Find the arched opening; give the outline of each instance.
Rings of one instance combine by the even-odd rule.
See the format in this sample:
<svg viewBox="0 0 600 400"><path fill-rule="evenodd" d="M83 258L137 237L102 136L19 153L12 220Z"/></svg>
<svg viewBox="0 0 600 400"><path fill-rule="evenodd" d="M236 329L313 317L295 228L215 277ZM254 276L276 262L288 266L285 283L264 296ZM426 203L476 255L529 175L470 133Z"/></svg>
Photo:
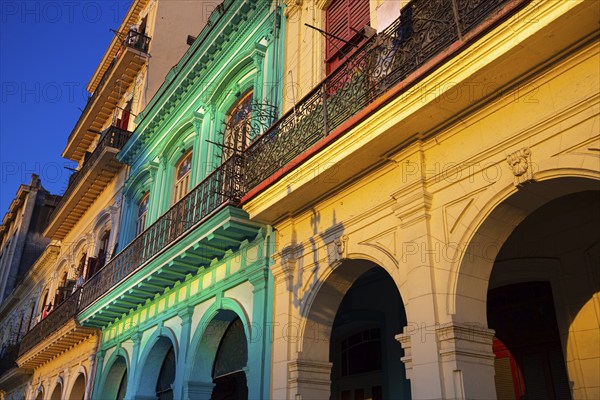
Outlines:
<svg viewBox="0 0 600 400"><path fill-rule="evenodd" d="M174 344L171 339L165 336L159 336L149 350L141 365L142 367L137 379L139 380L136 395L140 397L155 398L161 400L170 400L174 398L173 385L176 376L177 354Z"/></svg>
<svg viewBox="0 0 600 400"><path fill-rule="evenodd" d="M248 392L246 376L244 370L247 364L248 356L248 347L243 325L239 317L235 317L229 324L224 333L218 348L213 367L213 371L212 375L215 386L212 393L211 400L238 399L248 399Z"/></svg>
<svg viewBox="0 0 600 400"><path fill-rule="evenodd" d="M206 397L197 397L194 393L206 393L212 400L231 399L248 399L248 383L246 373L248 358L248 344L245 324L235 311L221 309L215 312L206 324L201 323L202 329L194 342L195 350L191 355L191 366L187 376L186 389L190 399L204 398Z"/></svg>
<svg viewBox="0 0 600 400"><path fill-rule="evenodd" d="M495 379L498 398L517 399L571 399L591 387L597 387L600 380L587 366L600 361L600 322L596 313L581 313L582 308L600 297L600 266L597 249L600 245L600 191L584 191L559 197L545 204L526 217L514 230L502 247L495 260L490 279L487 300L488 326L495 330Z"/></svg>
<svg viewBox="0 0 600 400"><path fill-rule="evenodd" d="M86 381L84 373L80 373L74 383L72 388L68 399L71 400L84 400L86 387Z"/></svg>
<svg viewBox="0 0 600 400"><path fill-rule="evenodd" d="M146 192L142 197L138 204L137 215L136 220L135 235L136 237L140 235L144 230L146 225L146 220L147 216L150 193Z"/></svg>
<svg viewBox="0 0 600 400"><path fill-rule="evenodd" d="M384 269L372 262L364 260L344 260L318 288L310 307L306 312L306 324L303 330L302 347L298 363L299 367L305 362L318 363L323 372L319 380L325 380L329 370L330 388L324 387L317 392L314 387L299 385L298 393L304 397L329 398L336 400L383 399L411 399L410 385L401 359L405 353L394 337L407 325L406 312L395 281Z"/></svg>
<svg viewBox="0 0 600 400"><path fill-rule="evenodd" d="M35 400L43 400L44 398L44 396L43 389L38 389L37 396L36 394Z"/></svg>
<svg viewBox="0 0 600 400"><path fill-rule="evenodd" d="M190 188L190 184L192 164L192 158L193 154L191 150L189 150L183 154L183 155L177 163L175 167L175 172L173 194L173 203L176 203L184 197L188 192Z"/></svg>
<svg viewBox="0 0 600 400"><path fill-rule="evenodd" d="M171 346L164 358L157 381L156 386L156 395L159 400L173 400L173 390L172 386L174 382L175 378L175 373L176 369L174 348Z"/></svg>
<svg viewBox="0 0 600 400"><path fill-rule="evenodd" d="M58 382L54 389L51 396L50 395L50 400L61 400L62 394L62 384Z"/></svg>
<svg viewBox="0 0 600 400"><path fill-rule="evenodd" d="M494 363L487 366L479 365L477 378L465 383L468 388L486 388L480 395L511 399L532 398L585 398L587 393L600 385L596 367L600 360L600 317L592 311L600 298L600 236L597 226L600 221L600 182L593 179L568 177L543 180L527 184L486 211L486 218L479 223L464 252L456 275L455 288L451 282L449 306L455 322L489 327L497 332L492 348L495 354Z"/></svg>
<svg viewBox="0 0 600 400"><path fill-rule="evenodd" d="M101 234L98 246L97 260L98 258L97 266L97 270L105 265L108 258L109 252L110 229L107 229Z"/></svg>
<svg viewBox="0 0 600 400"><path fill-rule="evenodd" d="M230 158L235 153L243 152L253 139L251 123L252 116L253 90L250 89L240 96L227 113L223 142L222 163Z"/></svg>
<svg viewBox="0 0 600 400"><path fill-rule="evenodd" d="M128 375L127 364L125 358L121 356L117 356L109 368L100 392L99 398L110 400L124 400L127 392L127 385Z"/></svg>

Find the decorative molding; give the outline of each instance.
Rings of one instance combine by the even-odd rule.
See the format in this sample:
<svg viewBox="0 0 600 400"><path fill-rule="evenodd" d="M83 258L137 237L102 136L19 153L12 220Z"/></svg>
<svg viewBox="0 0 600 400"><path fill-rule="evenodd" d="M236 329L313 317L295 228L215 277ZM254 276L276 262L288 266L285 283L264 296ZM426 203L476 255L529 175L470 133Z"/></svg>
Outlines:
<svg viewBox="0 0 600 400"><path fill-rule="evenodd" d="M296 268L298 259L302 253L302 245L291 245L284 248L281 252L281 256L280 265L283 272L286 283L287 289L292 292L294 285L294 277L296 273Z"/></svg>
<svg viewBox="0 0 600 400"><path fill-rule="evenodd" d="M492 183L490 184L470 192L463 196L449 202L445 204L442 208L444 226L445 242L447 244L451 242L452 235L454 234L466 215L472 207L475 202L476 196L487 189Z"/></svg>
<svg viewBox="0 0 600 400"><path fill-rule="evenodd" d="M427 220L431 217L429 213L432 202L432 196L426 189L423 180L421 180L416 183L416 187L410 188L402 193L398 192L393 194L392 197L396 200L396 204L392 208L397 218L401 220L400 225L403 228L407 227L419 222Z"/></svg>
<svg viewBox="0 0 600 400"><path fill-rule="evenodd" d="M412 378L413 363L412 356L412 349L411 338L414 333L411 328L405 327L404 326L403 333L395 335L395 339L399 342L404 351L404 355L401 359L405 366L406 376L407 380Z"/></svg>
<svg viewBox="0 0 600 400"><path fill-rule="evenodd" d="M494 354L492 350L492 343L495 331L486 327L479 325L470 325L453 323L438 325L435 330L438 343L439 352L442 362L453 362L469 360L470 361L493 366L494 360Z"/></svg>
<svg viewBox="0 0 600 400"><path fill-rule="evenodd" d="M372 247L383 253L392 260L396 267L400 266L399 265L397 259L397 234L396 236L397 228L395 227L387 230L363 241L358 244L367 246Z"/></svg>
<svg viewBox="0 0 600 400"><path fill-rule="evenodd" d="M525 147L512 153L507 155L506 159L509 166L514 175L514 185L519 187L525 183L533 180L533 169L531 163L531 150L527 147Z"/></svg>

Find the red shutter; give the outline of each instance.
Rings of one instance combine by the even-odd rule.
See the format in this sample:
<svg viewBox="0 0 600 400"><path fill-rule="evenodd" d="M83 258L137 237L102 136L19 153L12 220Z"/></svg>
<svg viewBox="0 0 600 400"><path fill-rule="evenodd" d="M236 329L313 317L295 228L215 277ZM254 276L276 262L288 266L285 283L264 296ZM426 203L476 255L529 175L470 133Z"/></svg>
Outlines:
<svg viewBox="0 0 600 400"><path fill-rule="evenodd" d="M326 31L330 34L356 44L360 43L362 36L355 31L361 31L370 21L370 11L369 0L333 0L326 12ZM331 72L344 61L345 55L351 51L351 47L344 42L331 37L326 38L326 39L326 51L327 73Z"/></svg>

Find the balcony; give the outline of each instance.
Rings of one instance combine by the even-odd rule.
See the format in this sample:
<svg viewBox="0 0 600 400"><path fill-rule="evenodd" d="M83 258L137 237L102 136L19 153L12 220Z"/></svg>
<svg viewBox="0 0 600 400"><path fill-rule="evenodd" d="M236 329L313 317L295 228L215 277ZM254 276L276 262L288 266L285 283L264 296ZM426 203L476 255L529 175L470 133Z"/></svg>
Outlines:
<svg viewBox="0 0 600 400"><path fill-rule="evenodd" d="M89 98L83 111L68 139L67 145L61 156L79 162L84 158L86 151L104 125L112 116L123 95L136 78L148 59L148 49L150 41L149 37L131 30L123 41L121 47L105 72L93 93Z"/></svg>
<svg viewBox="0 0 600 400"><path fill-rule="evenodd" d="M46 229L44 235L53 239L62 240L117 173L123 165L114 157L131 136L131 132L112 126L102 134L94 151L88 156L80 169L71 175L68 186L61 200L52 214L50 223Z"/></svg>
<svg viewBox="0 0 600 400"><path fill-rule="evenodd" d="M244 239L252 239L257 235L262 225L249 221L246 214L236 206L242 193L242 163L239 155L233 155L136 238L84 284L82 291L79 320L86 326L101 327L158 294L202 268L209 266L213 259L223 257L229 249L236 249Z"/></svg>
<svg viewBox="0 0 600 400"><path fill-rule="evenodd" d="M55 357L75 345L79 343L91 335L97 333L94 329L83 327L79 325L75 319L78 309L78 303L81 291L78 290L69 297L28 332L22 339L18 355L17 363L20 368L30 369L34 369Z"/></svg>
<svg viewBox="0 0 600 400"><path fill-rule="evenodd" d="M383 31L370 38L350 55L348 59L274 124L244 152L245 188L247 192L241 201L254 219L269 223L288 212L302 207L306 200L325 195L346 180L381 162L387 152L414 137L416 130L412 127L374 139L366 147L351 153L347 151L343 162L326 164L331 169L326 177L319 171L300 170L278 185L275 197L247 208L248 201L331 144L346 132L404 91L429 74L437 67L451 58L493 26L526 4L529 0L413 0L404 6L398 19ZM449 115L438 109L420 117L421 127L430 123L441 124ZM303 188L297 183L298 177L305 179Z"/></svg>

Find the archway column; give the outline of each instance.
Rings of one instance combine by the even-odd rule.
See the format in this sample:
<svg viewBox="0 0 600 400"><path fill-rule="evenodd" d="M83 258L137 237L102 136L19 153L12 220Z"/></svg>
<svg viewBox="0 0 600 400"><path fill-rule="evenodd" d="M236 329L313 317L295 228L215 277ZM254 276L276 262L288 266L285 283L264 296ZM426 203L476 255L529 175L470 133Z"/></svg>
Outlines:
<svg viewBox="0 0 600 400"><path fill-rule="evenodd" d="M92 391L94 387L93 382L94 384L94 379L92 379L93 374L92 376L88 373L85 377L86 381L85 387L84 400L90 400L92 397ZM97 366L96 361L97 355L93 354L88 357L89 363L89 367L88 371L95 371L97 369L98 365Z"/></svg>
<svg viewBox="0 0 600 400"><path fill-rule="evenodd" d="M267 347L268 341L270 334L265 331L267 327L265 320L268 311L267 302L268 270L264 269L260 269L254 275L248 278L253 287L253 308L252 323L249 330L250 337L248 337L248 358L246 375L248 390L248 398L252 399L257 398L268 398L269 382L270 352Z"/></svg>
<svg viewBox="0 0 600 400"><path fill-rule="evenodd" d="M187 307L178 313L181 318L181 330L177 360L175 380L173 384L173 396L175 399L184 398L184 378L186 366L186 361L188 357L188 353L191 331L191 321L194 310Z"/></svg>
<svg viewBox="0 0 600 400"><path fill-rule="evenodd" d="M88 379L88 387L86 390L86 399L93 398L99 395L99 391L102 390L100 385L104 371L104 366L105 350L99 350L96 355L94 360L95 366L93 366L94 364L90 364L90 370L96 372L93 374L93 378ZM93 380L93 386L90 384ZM93 389L94 393L91 393Z"/></svg>
<svg viewBox="0 0 600 400"><path fill-rule="evenodd" d="M436 249L432 242L430 225L432 196L428 191L423 178L415 174L413 182L407 184L404 188L393 195L396 202L393 209L402 233L401 254L399 265L407 269L407 280L410 284L402 291L407 317L407 326L396 337L406 353L402 359L405 365L407 377L410 381L412 399L430 399L447 398L447 390L444 385L440 359L440 344L436 338L436 328L439 324L438 309L436 302L436 285L433 267ZM411 157L411 164L424 165L421 151L417 151Z"/></svg>
<svg viewBox="0 0 600 400"><path fill-rule="evenodd" d="M188 381L183 388L183 398L187 400L210 400L212 395L213 389L215 385L213 382L200 382Z"/></svg>
<svg viewBox="0 0 600 400"><path fill-rule="evenodd" d="M149 400L147 397L141 396L137 394L139 388L136 386L137 380L137 369L139 358L140 349L141 345L142 333L138 331L131 335L131 339L133 342L133 346L129 369L127 372L127 383L126 398L129 400Z"/></svg>

